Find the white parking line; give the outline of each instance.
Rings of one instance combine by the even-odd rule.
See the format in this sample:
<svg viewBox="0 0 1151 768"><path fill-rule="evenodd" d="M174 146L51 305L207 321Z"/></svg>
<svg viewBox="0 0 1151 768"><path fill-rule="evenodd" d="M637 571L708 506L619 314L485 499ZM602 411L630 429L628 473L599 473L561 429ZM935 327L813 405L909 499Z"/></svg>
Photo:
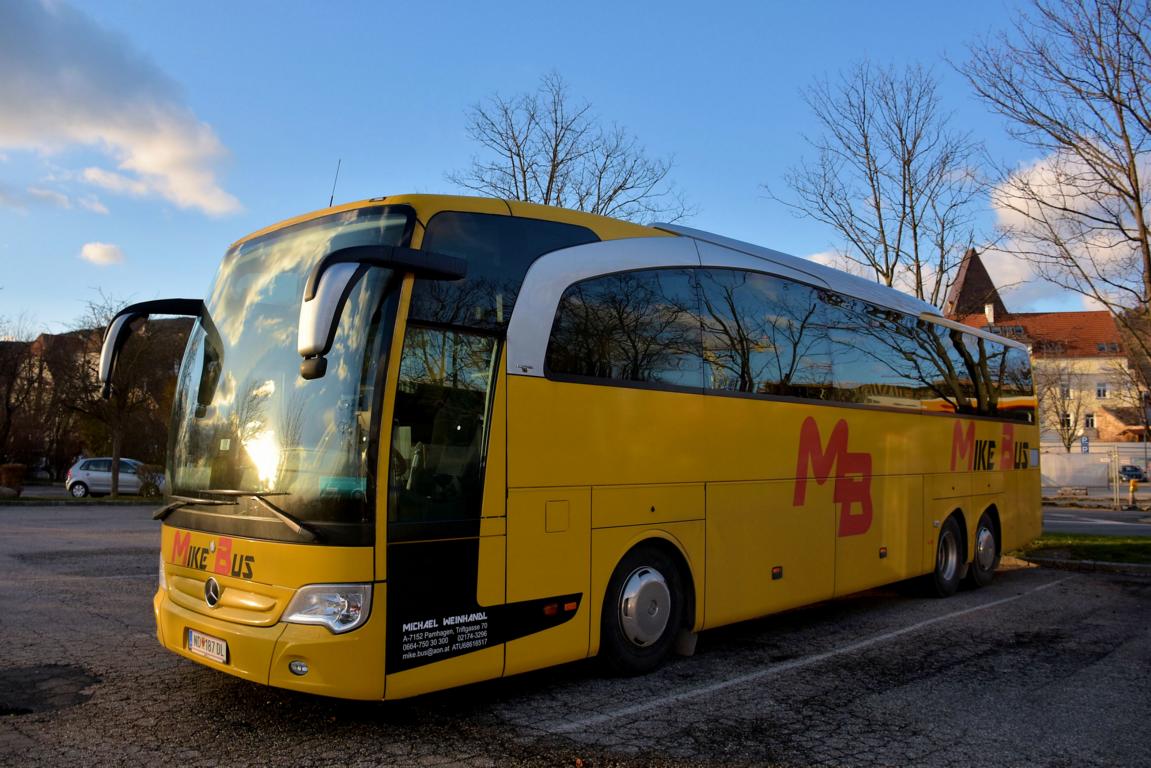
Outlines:
<svg viewBox="0 0 1151 768"><path fill-rule="evenodd" d="M922 621L906 627L862 640L822 653L777 664L758 671L699 687L689 689L631 706L580 720L567 722L550 727L544 725L544 730L558 734L573 733L614 720L631 716L655 709L660 709L681 701L707 696L723 690L816 664L838 656L862 650L945 621L1012 602L1066 582L1075 576L1069 576L1044 584L1026 592Z"/></svg>

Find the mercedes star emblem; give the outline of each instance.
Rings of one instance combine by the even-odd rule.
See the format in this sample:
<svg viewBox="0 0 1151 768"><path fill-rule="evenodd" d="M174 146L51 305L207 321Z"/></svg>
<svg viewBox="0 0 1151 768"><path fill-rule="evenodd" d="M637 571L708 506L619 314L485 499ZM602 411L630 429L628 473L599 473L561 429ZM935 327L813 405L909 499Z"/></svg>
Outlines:
<svg viewBox="0 0 1151 768"><path fill-rule="evenodd" d="M210 577L205 584L204 591L205 599L209 607L215 607L219 602L221 594L221 587L215 579Z"/></svg>

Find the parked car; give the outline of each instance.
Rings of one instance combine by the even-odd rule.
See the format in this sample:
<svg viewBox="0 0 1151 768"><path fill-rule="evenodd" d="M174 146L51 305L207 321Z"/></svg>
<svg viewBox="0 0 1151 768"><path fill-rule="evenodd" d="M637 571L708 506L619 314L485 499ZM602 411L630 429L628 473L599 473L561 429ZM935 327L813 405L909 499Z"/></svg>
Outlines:
<svg viewBox="0 0 1151 768"><path fill-rule="evenodd" d="M1134 479L1140 482L1146 482L1147 478L1146 473L1139 467L1135 465L1122 465L1119 469L1119 475L1122 480L1127 481Z"/></svg>
<svg viewBox="0 0 1151 768"><path fill-rule="evenodd" d="M73 497L80 498L90 495L98 495L111 492L112 462L111 457L81 458L68 471L65 478L65 485L68 493ZM158 496L163 489L164 481L162 474L148 472L148 465L134 459L122 458L120 462L119 479L119 493L136 494L147 496Z"/></svg>

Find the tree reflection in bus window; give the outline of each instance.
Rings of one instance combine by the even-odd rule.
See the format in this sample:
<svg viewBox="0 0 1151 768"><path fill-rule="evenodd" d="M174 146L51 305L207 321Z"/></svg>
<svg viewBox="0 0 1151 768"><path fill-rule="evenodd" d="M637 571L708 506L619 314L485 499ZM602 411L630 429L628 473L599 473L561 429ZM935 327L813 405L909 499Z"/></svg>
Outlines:
<svg viewBox="0 0 1151 768"><path fill-rule="evenodd" d="M585 227L566 223L511 216L455 211L437 213L428 223L421 247L425 250L461 258L467 262L467 276L459 281L417 280L412 297L410 317L421 321L488 329L499 329L507 326L526 271L539 256L555 250L598 241L596 234Z"/></svg>
<svg viewBox="0 0 1151 768"><path fill-rule="evenodd" d="M391 448L389 523L407 523L479 519L482 500L482 467L486 446L489 394L496 362L497 345L494 337L457 331L409 326L405 337L397 390Z"/></svg>
<svg viewBox="0 0 1151 768"><path fill-rule="evenodd" d="M687 270L663 269L620 273L587 280L567 289L561 299L547 353L546 366L549 373L608 380L649 383L696 389L702 386L701 342L696 289L692 274Z"/></svg>
<svg viewBox="0 0 1151 768"><path fill-rule="evenodd" d="M821 399L829 395L832 372L824 312L814 289L797 283L761 274L736 270L713 269L700 271L700 286L707 389Z"/></svg>
<svg viewBox="0 0 1151 768"><path fill-rule="evenodd" d="M919 410L923 399L931 397L931 390L915 361L915 340L916 330L914 320L900 313L827 291L819 291L821 299L826 306L828 331L835 375L835 399L839 401Z"/></svg>

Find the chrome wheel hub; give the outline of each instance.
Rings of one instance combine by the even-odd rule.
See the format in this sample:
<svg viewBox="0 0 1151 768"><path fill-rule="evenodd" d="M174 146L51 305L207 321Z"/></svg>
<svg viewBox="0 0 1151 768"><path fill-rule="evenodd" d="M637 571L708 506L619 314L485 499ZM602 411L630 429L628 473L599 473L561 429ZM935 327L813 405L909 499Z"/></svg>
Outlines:
<svg viewBox="0 0 1151 768"><path fill-rule="evenodd" d="M993 532L988 527L981 527L978 531L976 537L976 550L975 557L977 566L984 571L990 571L994 568L996 552L996 545Z"/></svg>
<svg viewBox="0 0 1151 768"><path fill-rule="evenodd" d="M959 565L959 550L957 538L950 531L946 531L940 536L937 555L937 570L939 577L945 581L951 581L956 575Z"/></svg>
<svg viewBox="0 0 1151 768"><path fill-rule="evenodd" d="M638 647L646 647L658 641L666 629L671 610L671 595L664 577L655 569L645 566L635 570L626 580L620 596L619 610L620 624L625 636Z"/></svg>

